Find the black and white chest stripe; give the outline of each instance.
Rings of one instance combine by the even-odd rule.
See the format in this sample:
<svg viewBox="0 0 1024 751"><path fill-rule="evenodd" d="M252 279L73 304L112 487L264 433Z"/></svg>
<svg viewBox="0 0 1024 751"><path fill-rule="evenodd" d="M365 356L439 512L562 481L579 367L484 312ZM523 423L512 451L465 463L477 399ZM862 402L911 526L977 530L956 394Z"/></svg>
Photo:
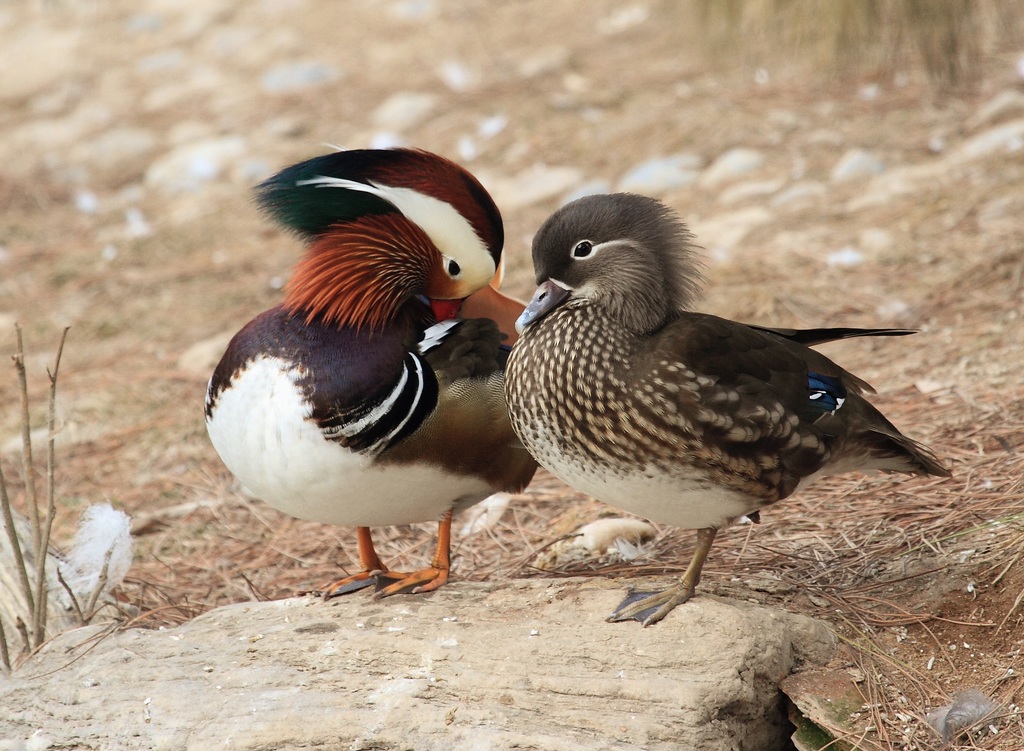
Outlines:
<svg viewBox="0 0 1024 751"><path fill-rule="evenodd" d="M434 325L425 330L416 352L409 352L404 359L400 374L390 389L382 390L380 398L365 401L354 408L328 410L326 415L315 407L312 415L327 440L338 441L352 450L372 456L377 456L415 431L437 405L439 390L438 381L432 369L422 356L443 343L462 323L458 320L449 320Z"/></svg>

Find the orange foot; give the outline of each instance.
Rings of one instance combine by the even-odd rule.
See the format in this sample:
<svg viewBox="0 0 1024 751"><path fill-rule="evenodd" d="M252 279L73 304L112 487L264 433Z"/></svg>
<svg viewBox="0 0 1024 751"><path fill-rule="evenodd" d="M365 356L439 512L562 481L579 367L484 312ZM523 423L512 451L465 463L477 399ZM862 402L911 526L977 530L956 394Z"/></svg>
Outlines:
<svg viewBox="0 0 1024 751"><path fill-rule="evenodd" d="M335 581L320 589L318 593L324 600L358 591L371 586L380 587L378 577L385 572L377 571L363 571L357 574Z"/></svg>
<svg viewBox="0 0 1024 751"><path fill-rule="evenodd" d="M430 567L411 573L391 571L381 562L374 549L369 528L361 527L357 529L358 552L362 571L327 585L321 592L323 600L357 591L371 586L375 588L374 601L396 594L415 594L434 591L448 582L450 565L450 532L453 512L449 510L440 521L436 551Z"/></svg>
<svg viewBox="0 0 1024 751"><path fill-rule="evenodd" d="M449 568L433 566L411 573L388 571L377 574L377 589L372 599L377 600L396 594L416 594L434 591L447 583L449 578Z"/></svg>

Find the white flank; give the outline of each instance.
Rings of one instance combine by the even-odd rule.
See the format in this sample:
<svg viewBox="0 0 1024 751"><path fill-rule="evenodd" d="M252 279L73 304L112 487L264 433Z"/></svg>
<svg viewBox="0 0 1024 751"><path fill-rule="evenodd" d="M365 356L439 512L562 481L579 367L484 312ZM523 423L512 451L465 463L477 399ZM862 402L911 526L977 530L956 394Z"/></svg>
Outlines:
<svg viewBox="0 0 1024 751"><path fill-rule="evenodd" d="M496 270L493 258L482 240L470 224L451 204L412 189L364 183L347 179L324 176L319 176L306 180L296 181L299 186L335 187L376 195L394 205L402 214L422 228L442 254L457 261L462 270L457 281L466 296L488 283L494 275Z"/></svg>
<svg viewBox="0 0 1024 751"><path fill-rule="evenodd" d="M681 469L678 474L667 474L652 470L619 476L591 471L581 467L560 466L547 468L571 486L611 505L655 522L691 529L698 529L724 526L727 522L753 510L757 504L749 497L723 487L709 484L701 478L687 478Z"/></svg>
<svg viewBox="0 0 1024 751"><path fill-rule="evenodd" d="M670 474L653 468L636 468L616 474L607 468L584 464L578 457L562 454L548 435L542 422L530 426L527 446L540 464L568 485L612 506L658 523L693 529L724 526L727 522L755 509L758 504L748 496L714 484L699 476L688 476L682 465Z"/></svg>
<svg viewBox="0 0 1024 751"><path fill-rule="evenodd" d="M311 406L305 402L297 382L299 374L280 358L260 357L250 362L219 396L208 426L211 441L227 467L243 485L274 508L296 517L318 522L357 526L376 526L436 521L451 507L464 507L485 498L492 491L481 479L450 474L443 469L423 464L375 467L372 457L352 451L324 437L318 426L310 420Z"/></svg>

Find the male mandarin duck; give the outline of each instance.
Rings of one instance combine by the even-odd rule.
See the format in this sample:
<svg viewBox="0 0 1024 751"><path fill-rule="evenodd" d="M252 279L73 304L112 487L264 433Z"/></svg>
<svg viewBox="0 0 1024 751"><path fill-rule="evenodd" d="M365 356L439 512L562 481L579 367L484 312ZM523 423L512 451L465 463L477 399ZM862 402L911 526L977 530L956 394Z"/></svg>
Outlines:
<svg viewBox="0 0 1024 751"><path fill-rule="evenodd" d="M482 185L464 169L439 156L412 149L342 151L290 166L257 187L259 208L307 242L305 252L285 289L284 302L251 320L231 341L210 382L205 404L209 436L221 459L242 484L274 508L301 519L356 527L360 572L328 585L324 598L374 585L377 597L434 590L448 582L452 515L498 491L519 492L530 480L537 466L512 432L503 399L503 370L514 319L524 306L498 293L489 283L500 275L503 228L499 211ZM436 551L430 567L410 573L387 570L374 549L370 527L440 521ZM473 318L457 318L462 301ZM496 321L505 322L510 337L503 336Z"/></svg>
<svg viewBox="0 0 1024 751"><path fill-rule="evenodd" d="M702 282L689 231L671 211L654 199L628 193L586 197L566 205L550 217L535 236L532 253L539 287L518 322L521 334L506 370L506 397L514 429L540 464L571 486L622 509L654 521L698 530L696 552L678 584L661 592L630 592L608 620L654 623L692 596L717 530L744 515L758 521L757 510L785 498L820 475L867 469L949 477L930 450L905 436L863 397L872 387L808 346L846 337L912 333L895 329L774 329L748 325L691 311Z"/></svg>

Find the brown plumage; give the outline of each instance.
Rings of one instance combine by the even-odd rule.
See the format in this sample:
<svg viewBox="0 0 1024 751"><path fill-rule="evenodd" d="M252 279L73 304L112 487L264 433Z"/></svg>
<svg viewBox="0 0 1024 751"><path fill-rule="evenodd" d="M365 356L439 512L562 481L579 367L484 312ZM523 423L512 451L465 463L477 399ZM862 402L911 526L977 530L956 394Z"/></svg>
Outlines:
<svg viewBox="0 0 1024 751"><path fill-rule="evenodd" d="M632 593L611 618L655 622L692 595L717 528L784 498L818 475L869 469L949 476L929 450L904 435L864 398L871 386L804 344L861 335L905 334L902 330L821 329L804 332L750 326L690 310L699 292L700 275L689 232L672 212L653 199L627 194L586 197L559 210L544 224L534 239L533 256L540 287L520 320L521 337L508 363L506 393L513 427L538 462L571 485L609 503L652 520L701 530L697 552L682 582L663 593Z"/></svg>

